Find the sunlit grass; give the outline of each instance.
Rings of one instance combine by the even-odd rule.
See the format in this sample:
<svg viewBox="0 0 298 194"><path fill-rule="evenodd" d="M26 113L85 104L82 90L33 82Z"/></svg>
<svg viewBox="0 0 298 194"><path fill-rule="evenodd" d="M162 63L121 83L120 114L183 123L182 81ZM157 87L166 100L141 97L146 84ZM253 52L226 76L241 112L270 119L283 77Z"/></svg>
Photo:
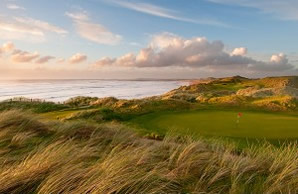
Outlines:
<svg viewBox="0 0 298 194"><path fill-rule="evenodd" d="M66 122L56 121L40 122L39 118L26 112L14 111L0 113L0 143L0 159L0 193L140 193L298 193L298 161L297 142L276 147L268 143L251 146L241 150L234 144L215 139L198 138L195 140L188 136L178 136L169 134L161 141L145 139L118 123L88 124L84 121Z"/></svg>

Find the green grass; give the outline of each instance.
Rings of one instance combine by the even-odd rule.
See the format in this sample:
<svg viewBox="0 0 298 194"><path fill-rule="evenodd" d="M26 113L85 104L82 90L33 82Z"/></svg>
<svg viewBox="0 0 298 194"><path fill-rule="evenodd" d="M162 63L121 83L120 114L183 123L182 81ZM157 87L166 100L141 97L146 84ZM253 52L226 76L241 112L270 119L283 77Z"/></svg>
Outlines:
<svg viewBox="0 0 298 194"><path fill-rule="evenodd" d="M237 138L254 138L279 139L298 138L298 116L279 113L252 112L241 112L244 114L240 119L239 125L236 124L238 111L231 111L201 110L199 111L175 112L169 112L153 113L133 119L131 122L136 124L140 127L145 129L149 132L155 132L163 134L167 133L167 131L174 131L183 134L230 137Z"/></svg>

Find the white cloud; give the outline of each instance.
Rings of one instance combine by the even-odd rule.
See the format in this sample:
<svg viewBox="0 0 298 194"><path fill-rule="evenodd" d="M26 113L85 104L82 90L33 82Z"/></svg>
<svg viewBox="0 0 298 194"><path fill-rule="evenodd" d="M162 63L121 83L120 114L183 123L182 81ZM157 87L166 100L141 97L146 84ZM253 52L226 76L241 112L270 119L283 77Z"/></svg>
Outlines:
<svg viewBox="0 0 298 194"><path fill-rule="evenodd" d="M118 43L122 38L120 35L114 34L106 29L102 25L93 23L77 21L75 25L76 25L77 31L82 37L86 39L97 43L110 45L114 45Z"/></svg>
<svg viewBox="0 0 298 194"><path fill-rule="evenodd" d="M164 8L162 7L147 3L131 2L116 0L111 0L108 2L111 2L122 7L133 10L139 12L159 17L166 18L174 20L187 22L201 24L211 25L227 27L228 25L218 21L209 19L192 19L184 17L177 16L177 12L173 10Z"/></svg>
<svg viewBox="0 0 298 194"><path fill-rule="evenodd" d="M171 33L165 32L161 34L160 34L157 36L153 36L151 41L150 43L150 47L157 49L162 49L168 47L177 47L182 46L183 43L183 39L180 37L173 34Z"/></svg>
<svg viewBox="0 0 298 194"><path fill-rule="evenodd" d="M40 52L31 52L25 51L15 48L15 46L13 42L7 42L0 46L0 54L5 53L7 57L9 57L11 62L9 63L12 65L20 63L26 63L30 65L39 64L45 64L52 60L54 60L56 57L48 55L44 56L42 56L38 53ZM78 60L82 60L80 55L75 55L72 59L75 63L75 60L80 61Z"/></svg>
<svg viewBox="0 0 298 194"><path fill-rule="evenodd" d="M61 64L65 63L65 59L63 58L59 58L57 61L57 63Z"/></svg>
<svg viewBox="0 0 298 194"><path fill-rule="evenodd" d="M26 51L17 50L16 49L11 57L12 61L15 63L29 63L36 59L40 56L38 52L31 53Z"/></svg>
<svg viewBox="0 0 298 194"><path fill-rule="evenodd" d="M67 34L68 32L62 28L48 23L48 22L43 21L31 18L26 18L16 17L15 20L21 24L27 25L32 27L35 28L39 29L43 31L49 32L53 32L59 34Z"/></svg>
<svg viewBox="0 0 298 194"><path fill-rule="evenodd" d="M112 65L114 64L116 60L114 59L109 58L111 57L104 57L102 58L95 63L94 66L99 67L107 66Z"/></svg>
<svg viewBox="0 0 298 194"><path fill-rule="evenodd" d="M13 40L13 39L29 41L44 41L45 39L45 34L51 32L51 33L64 34L68 33L67 31L62 28L58 27L47 22L26 17L12 17L14 18L0 16L0 38L3 39L8 39Z"/></svg>
<svg viewBox="0 0 298 194"><path fill-rule="evenodd" d="M134 64L134 62L136 59L135 55L133 53L129 53L123 56L118 58L117 63L121 64L123 66L133 66Z"/></svg>
<svg viewBox="0 0 298 194"><path fill-rule="evenodd" d="M35 63L40 64L48 63L49 61L55 59L55 57L51 56L45 56L40 58L36 61L35 62Z"/></svg>
<svg viewBox="0 0 298 194"><path fill-rule="evenodd" d="M72 64L77 64L83 62L87 60L87 56L84 54L78 53L76 54L71 57L70 56L69 62Z"/></svg>
<svg viewBox="0 0 298 194"><path fill-rule="evenodd" d="M276 64L283 63L288 63L288 60L286 55L282 53L276 55L272 55L272 56L270 60L271 62Z"/></svg>
<svg viewBox="0 0 298 194"><path fill-rule="evenodd" d="M137 55L130 53L118 58L104 58L97 61L94 65L97 66L120 66L144 68L145 67L178 67L199 68L203 68L213 70L223 70L230 71L228 70L263 71L283 71L295 68L289 63L286 56L282 54L272 56L271 61L267 62L258 60L244 56L247 52L246 48L237 48L231 54L224 51L224 44L220 41L209 42L205 37L198 37L191 39L184 39L181 37L168 33L162 33L162 34L154 36L148 46L148 47L141 49Z"/></svg>
<svg viewBox="0 0 298 194"><path fill-rule="evenodd" d="M7 8L13 10L25 10L25 8L17 5L15 4L7 4Z"/></svg>
<svg viewBox="0 0 298 194"><path fill-rule="evenodd" d="M15 44L11 42L7 42L0 46L0 55L1 57L1 54L5 53L8 58L9 56L10 62L10 64L13 65L21 63L25 63L34 68L34 64L46 64L50 62L52 60L56 59L56 57L55 56L47 55L43 56L39 54L40 53L36 51L34 52L25 51L20 49L15 48ZM87 60L87 55L79 53L76 54L70 57L68 61L71 64L76 64L81 63ZM64 58L57 58L58 59L54 62L62 64L66 62L67 62ZM4 59L2 58L0 57L1 58L0 59Z"/></svg>
<svg viewBox="0 0 298 194"><path fill-rule="evenodd" d="M292 72L298 72L298 71L297 67L295 70L295 67L289 63L289 61L286 55L282 53L278 54L275 54L271 56L270 61L271 62L255 64L253 67L256 71L265 71L269 70L270 71L281 72L285 70L285 69L292 70Z"/></svg>
<svg viewBox="0 0 298 194"><path fill-rule="evenodd" d="M231 55L234 56L245 56L247 53L247 48L241 47L237 48L236 48L232 51Z"/></svg>
<svg viewBox="0 0 298 194"><path fill-rule="evenodd" d="M15 47L13 43L11 42L6 42L8 43L4 43L2 46L1 48L0 46L0 54L3 53L9 52L14 50L14 46Z"/></svg>
<svg viewBox="0 0 298 194"><path fill-rule="evenodd" d="M100 24L91 22L90 19L86 13L87 12L79 13L72 13L66 12L66 16L70 17L73 21L78 34L83 38L87 39L87 40L95 42L101 44L111 45L115 45L119 43L120 42L122 38L120 35L112 33L106 28Z"/></svg>
<svg viewBox="0 0 298 194"><path fill-rule="evenodd" d="M89 19L89 17L86 12L80 12L74 13L66 12L65 15L75 20L86 21L90 20Z"/></svg>
<svg viewBox="0 0 298 194"><path fill-rule="evenodd" d="M41 30L35 27L33 27L30 25L25 25L22 23L20 23L15 20L11 20L7 18L0 18L0 29L1 31L5 31L11 33L20 33L33 35L38 36L43 36L44 34Z"/></svg>
<svg viewBox="0 0 298 194"><path fill-rule="evenodd" d="M208 1L216 3L226 4L242 6L255 8L261 10L265 13L268 13L273 14L277 16L282 19L289 20L298 20L298 1L296 0L206 0Z"/></svg>

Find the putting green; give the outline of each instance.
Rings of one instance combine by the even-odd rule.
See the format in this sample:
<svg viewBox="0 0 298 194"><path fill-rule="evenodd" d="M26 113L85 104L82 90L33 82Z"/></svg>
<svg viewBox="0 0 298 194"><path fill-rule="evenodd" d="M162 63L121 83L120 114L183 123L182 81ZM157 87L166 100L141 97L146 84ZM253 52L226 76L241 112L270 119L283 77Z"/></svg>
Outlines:
<svg viewBox="0 0 298 194"><path fill-rule="evenodd" d="M284 139L294 139L298 138L298 116L282 114L251 112L243 112L238 125L237 124L237 118L238 112L232 111L203 111L182 112L172 113L155 113L139 117L132 121L148 131L164 133L170 130L184 134L197 135L195 134L206 135L231 137L252 138Z"/></svg>

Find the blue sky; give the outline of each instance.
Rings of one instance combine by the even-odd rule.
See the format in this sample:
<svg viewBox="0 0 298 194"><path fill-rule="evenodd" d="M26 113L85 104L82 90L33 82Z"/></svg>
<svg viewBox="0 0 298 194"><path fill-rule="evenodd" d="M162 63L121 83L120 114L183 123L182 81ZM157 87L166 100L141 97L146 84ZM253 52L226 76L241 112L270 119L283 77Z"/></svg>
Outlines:
<svg viewBox="0 0 298 194"><path fill-rule="evenodd" d="M97 78L108 77L154 77L158 71L158 77L184 77L225 76L231 73L255 76L286 74L297 74L298 54L298 2L294 0L162 0L149 1L143 0L62 0L39 0L1 0L0 5L0 42L3 46L0 57L0 70L6 74L6 78L23 78L25 74L32 77L39 75L46 78L48 73L59 72L59 77L81 78L80 71L86 72L87 77ZM168 60L174 53L183 55L175 60ZM241 48L237 54L232 54L235 48ZM198 37L206 37L205 41L197 41ZM190 41L193 49L186 48ZM213 43L218 40L223 46ZM142 58L140 54L146 54L147 58ZM165 40L172 43L164 44ZM176 41L180 44L171 44ZM174 52L172 47L177 48Z"/></svg>

